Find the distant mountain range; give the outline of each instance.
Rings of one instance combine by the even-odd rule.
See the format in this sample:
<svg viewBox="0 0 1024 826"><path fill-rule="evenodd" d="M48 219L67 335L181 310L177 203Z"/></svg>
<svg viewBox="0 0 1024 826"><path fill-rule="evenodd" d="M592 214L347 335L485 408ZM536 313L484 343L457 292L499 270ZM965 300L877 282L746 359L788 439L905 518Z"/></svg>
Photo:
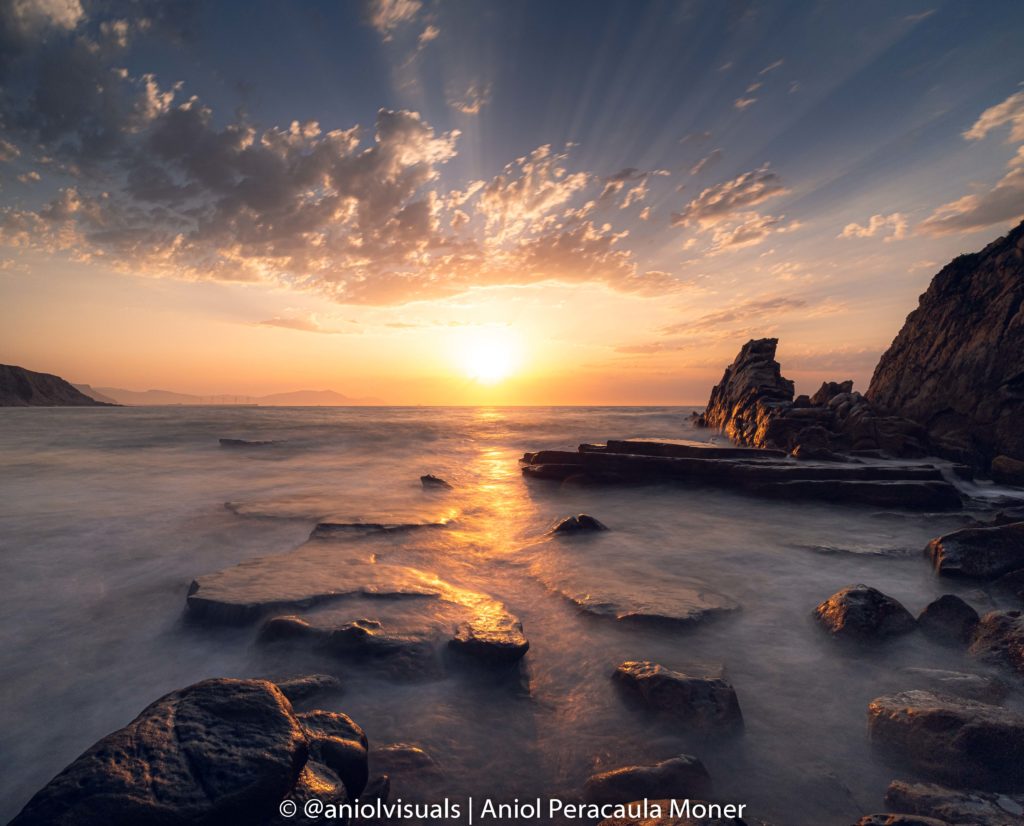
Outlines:
<svg viewBox="0 0 1024 826"><path fill-rule="evenodd" d="M256 396L222 394L212 395L198 395L155 389L136 391L107 387L93 387L87 384L78 384L73 386L82 393L98 401L129 406L195 405L249 405L272 406L339 406L380 405L384 403L379 399L368 397L352 398L331 390L305 390Z"/></svg>

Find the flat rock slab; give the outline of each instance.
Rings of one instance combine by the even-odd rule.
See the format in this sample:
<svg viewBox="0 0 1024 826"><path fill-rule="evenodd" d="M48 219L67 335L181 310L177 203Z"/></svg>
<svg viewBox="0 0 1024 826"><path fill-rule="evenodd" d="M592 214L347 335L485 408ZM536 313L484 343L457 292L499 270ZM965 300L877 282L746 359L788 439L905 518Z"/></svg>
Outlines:
<svg viewBox="0 0 1024 826"><path fill-rule="evenodd" d="M970 649L970 653L985 660L1007 666L1024 677L1024 614L1019 611L995 611L985 615L976 628Z"/></svg>
<svg viewBox="0 0 1024 826"><path fill-rule="evenodd" d="M917 771L936 780L963 787L1006 792L1024 789L1024 716L1001 707L921 690L914 690L877 698L868 705L868 726L872 743L882 748Z"/></svg>
<svg viewBox="0 0 1024 826"><path fill-rule="evenodd" d="M735 690L729 682L720 677L691 676L648 661L629 661L620 665L613 674L613 680L630 697L649 710L672 719L688 728L730 730L742 728L743 720Z"/></svg>
<svg viewBox="0 0 1024 826"><path fill-rule="evenodd" d="M994 579L1024 567L1024 521L1009 524L987 527L966 528L933 539L924 550L939 574L980 579Z"/></svg>
<svg viewBox="0 0 1024 826"><path fill-rule="evenodd" d="M862 584L845 587L817 606L814 613L817 620L833 637L859 641L877 640L901 635L914 630L916 624L912 615L896 600L875 589Z"/></svg>
<svg viewBox="0 0 1024 826"><path fill-rule="evenodd" d="M670 587L656 585L642 594L627 594L609 590L600 593L588 591L581 593L559 588L559 592L582 612L598 617L611 619L625 624L679 626L692 626L739 609L739 604L729 598L711 591L696 582L689 586L681 583Z"/></svg>
<svg viewBox="0 0 1024 826"><path fill-rule="evenodd" d="M22 826L36 824L119 825L153 823L170 826L198 823L262 823L276 811L282 799L294 788L309 756L308 734L279 689L270 682L219 679L208 680L169 694L153 703L128 725L97 742L33 797L13 823Z"/></svg>
<svg viewBox="0 0 1024 826"><path fill-rule="evenodd" d="M898 780L891 783L885 795L886 805L898 811L936 818L955 826L1010 826L1024 822L1024 796L997 794L974 790L970 791L956 790L929 783L912 783Z"/></svg>
<svg viewBox="0 0 1024 826"><path fill-rule="evenodd" d="M522 623L514 617L500 610L492 613L482 611L467 621L459 624L449 646L455 651L482 661L495 664L507 664L517 662L526 654L529 648L529 643L523 631Z"/></svg>
<svg viewBox="0 0 1024 826"><path fill-rule="evenodd" d="M681 755L650 766L628 766L593 775L585 782L584 799L589 803L608 804L625 803L641 799L706 798L711 792L711 778L701 761L692 755Z"/></svg>

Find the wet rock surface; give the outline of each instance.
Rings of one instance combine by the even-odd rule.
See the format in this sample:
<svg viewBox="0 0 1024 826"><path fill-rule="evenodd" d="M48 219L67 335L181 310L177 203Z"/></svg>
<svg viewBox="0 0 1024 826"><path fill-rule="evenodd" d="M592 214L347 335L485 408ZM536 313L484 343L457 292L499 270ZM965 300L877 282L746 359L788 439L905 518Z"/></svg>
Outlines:
<svg viewBox="0 0 1024 826"><path fill-rule="evenodd" d="M1024 822L1024 797L1018 795L990 793L976 790L965 791L952 789L930 783L918 783L896 780L891 783L885 795L886 805L897 811L936 818L953 826L1010 826Z"/></svg>
<svg viewBox="0 0 1024 826"><path fill-rule="evenodd" d="M937 572L942 575L981 579L993 579L1024 567L1024 521L995 526L965 528L936 538L927 545L926 552Z"/></svg>
<svg viewBox="0 0 1024 826"><path fill-rule="evenodd" d="M953 645L965 645L970 642L980 619L977 611L959 597L951 594L946 594L933 601L922 611L917 620L918 626L924 634L937 641Z"/></svg>
<svg viewBox="0 0 1024 826"><path fill-rule="evenodd" d="M147 823L178 824L266 821L298 783L311 752L309 731L277 687L266 681L217 679L201 682L158 699L127 726L98 741L37 794L13 822L19 826L34 824L102 824L112 826Z"/></svg>
<svg viewBox="0 0 1024 826"><path fill-rule="evenodd" d="M917 627L914 618L898 601L869 586L859 584L842 589L816 608L814 614L820 624L835 638L861 641L879 640L908 633Z"/></svg>
<svg viewBox="0 0 1024 826"><path fill-rule="evenodd" d="M316 710L296 715L308 743L310 760L326 766L340 778L350 799L357 799L368 782L368 740L364 731L344 713Z"/></svg>
<svg viewBox="0 0 1024 826"><path fill-rule="evenodd" d="M404 743L391 743L370 749L370 763L374 770L391 775L414 773L420 774L425 773L440 772L440 767L431 755L422 748L414 744Z"/></svg>
<svg viewBox="0 0 1024 826"><path fill-rule="evenodd" d="M592 516L582 513L577 515L567 517L561 520L551 529L551 533L559 535L593 532L607 531L608 529L604 524Z"/></svg>
<svg viewBox="0 0 1024 826"><path fill-rule="evenodd" d="M872 744L887 754L929 777L959 787L1003 791L1024 790L1024 716L1001 707L926 691L914 690L877 698L868 705L868 726Z"/></svg>
<svg viewBox="0 0 1024 826"><path fill-rule="evenodd" d="M994 611L987 614L982 618L977 627L971 643L970 654L991 662L1006 666L1024 677L1024 614L1020 611Z"/></svg>
<svg viewBox="0 0 1024 826"><path fill-rule="evenodd" d="M989 675L939 669L910 667L901 670L901 674L906 676L907 688L927 689L940 694L951 694L990 703L999 704L1009 692L1009 687L1002 680Z"/></svg>
<svg viewBox="0 0 1024 826"><path fill-rule="evenodd" d="M720 677L692 676L649 661L630 661L621 664L613 674L613 680L626 696L648 710L688 727L703 730L736 730L743 727L743 719L736 693L731 683Z"/></svg>
<svg viewBox="0 0 1024 826"><path fill-rule="evenodd" d="M449 643L450 648L460 654L485 662L499 664L517 663L529 650L529 643L523 631L522 623L508 614L499 614L494 616L479 616L470 621L460 623Z"/></svg>
<svg viewBox="0 0 1024 826"><path fill-rule="evenodd" d="M420 477L420 481L424 489L452 490L453 488L451 484L445 480L432 474L427 474Z"/></svg>
<svg viewBox="0 0 1024 826"><path fill-rule="evenodd" d="M1024 429L1020 425L1024 412L1024 330L1020 310L1024 296L1024 223L977 253L960 256L943 268L935 277L888 350L882 356L871 380L867 396L876 404L924 424L932 440L985 464L998 454L1024 460Z"/></svg>
<svg viewBox="0 0 1024 826"><path fill-rule="evenodd" d="M590 803L607 804L624 803L641 799L706 798L711 792L711 778L699 759L690 755L681 755L650 766L629 766L595 774L586 781L583 798Z"/></svg>
<svg viewBox="0 0 1024 826"><path fill-rule="evenodd" d="M343 685L341 680L335 676L323 674L311 674L280 681L275 683L288 700L293 704L326 694L337 694L343 692Z"/></svg>
<svg viewBox="0 0 1024 826"><path fill-rule="evenodd" d="M234 438L220 438L219 443L221 447L230 448L255 448L271 446L277 443L271 440L250 440Z"/></svg>

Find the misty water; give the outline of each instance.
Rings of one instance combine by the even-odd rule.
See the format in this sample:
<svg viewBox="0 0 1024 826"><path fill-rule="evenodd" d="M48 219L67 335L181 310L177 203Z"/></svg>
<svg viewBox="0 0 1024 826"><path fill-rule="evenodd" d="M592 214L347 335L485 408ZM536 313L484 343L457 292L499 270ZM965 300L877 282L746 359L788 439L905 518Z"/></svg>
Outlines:
<svg viewBox="0 0 1024 826"><path fill-rule="evenodd" d="M0 818L12 817L36 790L98 738L125 724L158 696L203 678L219 676L283 678L315 672L340 676L345 690L312 703L353 716L375 744L414 742L436 758L440 772L393 776L392 797L421 801L472 795L505 800L555 797L578 800L585 779L595 771L692 753L706 763L719 800L748 803L747 812L780 826L841 826L882 807L888 781L916 776L872 753L866 737L866 703L891 690L919 687L907 666L982 671L981 665L916 634L863 651L837 646L811 619L812 608L842 586L861 582L880 588L916 613L940 593L959 593L981 611L1007 606L980 585L937 579L920 552L930 538L963 525L961 516L881 513L870 508L752 499L705 487L584 488L523 479L517 461L523 452L619 438L712 438L690 428L683 408L303 408L0 409L0 581L0 668L2 672ZM446 521L446 526L375 537L341 536L298 575L312 577L361 554L436 576L462 591L486 596L521 618L531 646L519 670L494 672L438 660L423 665L338 659L299 645L257 644L258 622L238 627L203 625L185 617L191 580L251 559L294 553L323 520L403 523ZM737 690L746 728L739 737L695 736L626 704L609 679L619 662L640 658L687 672L723 669ZM697 587L737 603L740 609L687 628L623 623L581 612L565 594L614 594L633 601ZM379 619L402 631L455 620L420 600L329 602L312 616ZM584 511L611 528L596 535L550 538L544 534L560 517ZM429 472L451 481L453 491L424 491L418 478ZM223 449L221 437L276 442L260 449Z"/></svg>

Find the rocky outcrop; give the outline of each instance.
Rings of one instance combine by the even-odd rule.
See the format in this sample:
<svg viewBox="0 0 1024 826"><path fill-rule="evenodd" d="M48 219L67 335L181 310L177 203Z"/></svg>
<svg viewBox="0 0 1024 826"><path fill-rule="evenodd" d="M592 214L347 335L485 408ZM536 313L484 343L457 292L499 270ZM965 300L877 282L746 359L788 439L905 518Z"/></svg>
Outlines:
<svg viewBox="0 0 1024 826"><path fill-rule="evenodd" d="M31 371L21 367L9 365L0 365L0 406L110 406L83 393L68 382L55 375Z"/></svg>
<svg viewBox="0 0 1024 826"><path fill-rule="evenodd" d="M264 681L213 679L176 691L154 702L126 727L101 739L36 794L12 823L17 825L118 826L147 823L175 826L199 823L266 823L274 817L283 798L302 800L312 796L337 803L357 797L365 787L367 758L365 733L344 715L326 712L295 715L288 700L274 684Z"/></svg>
<svg viewBox="0 0 1024 826"><path fill-rule="evenodd" d="M649 710L677 721L689 728L730 730L742 728L743 720L735 690L728 681L720 677L691 676L648 661L629 661L620 665L613 674L613 680L630 697Z"/></svg>
<svg viewBox="0 0 1024 826"><path fill-rule="evenodd" d="M970 648L971 654L985 660L1007 666L1024 676L1024 614L1020 611L993 611L983 617L977 627Z"/></svg>
<svg viewBox="0 0 1024 826"><path fill-rule="evenodd" d="M1003 455L999 455L992 461L990 470L993 480L1003 484L1020 487L1024 487L1024 460L1016 459Z"/></svg>
<svg viewBox="0 0 1024 826"><path fill-rule="evenodd" d="M748 341L713 389L704 413L697 418L697 424L719 429L738 445L785 450L802 459L821 460L838 460L842 451L881 451L894 456L919 457L927 454L927 435L919 425L905 418L884 414L859 393L852 391L852 381L827 382L811 397L794 398L793 382L781 376L781 368L775 357L778 340L769 338Z"/></svg>
<svg viewBox="0 0 1024 826"><path fill-rule="evenodd" d="M1020 424L1024 414L1024 223L980 252L956 258L936 275L875 369L867 395L877 405L923 424L932 440L949 451L986 465L998 455L1024 461L1024 429Z"/></svg>
<svg viewBox="0 0 1024 826"><path fill-rule="evenodd" d="M451 490L453 486L445 480L432 474L425 474L420 477L421 484L424 489L432 489Z"/></svg>
<svg viewBox="0 0 1024 826"><path fill-rule="evenodd" d="M951 789L931 783L912 783L898 780L891 783L885 795L886 805L897 811L935 818L954 826L966 825L977 826L1010 826L1024 821L1024 796L988 793L976 790L964 791Z"/></svg>
<svg viewBox="0 0 1024 826"><path fill-rule="evenodd" d="M644 799L664 799L705 798L711 793L711 778L701 761L696 757L684 754L650 766L628 766L593 775L585 783L584 798L588 803L605 804L615 804Z"/></svg>
<svg viewBox="0 0 1024 826"><path fill-rule="evenodd" d="M869 703L868 726L872 743L924 775L955 786L1005 792L1024 789L1024 716L1002 707L925 691L914 690L877 698Z"/></svg>
<svg viewBox="0 0 1024 826"><path fill-rule="evenodd" d="M931 541L925 550L939 574L979 579L994 579L1024 567L1024 521L988 527L965 528L939 537Z"/></svg>
<svg viewBox="0 0 1024 826"><path fill-rule="evenodd" d="M567 517L561 520L549 531L554 534L571 534L589 532L596 532L609 530L606 526L594 517L587 514L580 514Z"/></svg>
<svg viewBox="0 0 1024 826"><path fill-rule="evenodd" d="M833 637L861 641L880 639L901 635L913 631L916 625L914 618L901 603L875 589L862 584L845 587L816 607L815 616L819 622Z"/></svg>
<svg viewBox="0 0 1024 826"><path fill-rule="evenodd" d="M979 621L979 614L961 598L951 594L946 594L935 600L927 606L918 617L918 627L929 637L943 643L955 645L965 645L970 642Z"/></svg>

